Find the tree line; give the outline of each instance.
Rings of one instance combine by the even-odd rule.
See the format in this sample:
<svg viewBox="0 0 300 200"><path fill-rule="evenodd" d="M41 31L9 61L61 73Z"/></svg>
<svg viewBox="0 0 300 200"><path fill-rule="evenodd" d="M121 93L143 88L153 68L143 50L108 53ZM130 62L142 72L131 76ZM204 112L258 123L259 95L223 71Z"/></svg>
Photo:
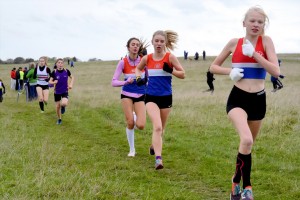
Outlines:
<svg viewBox="0 0 300 200"><path fill-rule="evenodd" d="M5 60L0 59L0 64L24 64L32 62L34 62L36 61L32 58L26 58L26 59L22 57L17 57L14 59L10 59L12 58ZM75 56L73 57L65 57L64 60L73 60L75 62L79 61L78 60ZM53 58L48 58L48 62L53 62L51 61L55 62L57 58L55 57L51 57Z"/></svg>

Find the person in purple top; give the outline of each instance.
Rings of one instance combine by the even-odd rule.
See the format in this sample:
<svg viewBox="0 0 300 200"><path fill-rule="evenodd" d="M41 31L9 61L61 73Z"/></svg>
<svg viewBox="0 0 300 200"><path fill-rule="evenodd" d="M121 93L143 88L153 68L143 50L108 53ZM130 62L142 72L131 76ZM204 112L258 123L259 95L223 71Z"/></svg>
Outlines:
<svg viewBox="0 0 300 200"><path fill-rule="evenodd" d="M147 47L144 47L144 42L142 42L138 39L133 37L129 39L126 46L128 51L128 55L124 58L120 60L114 73L111 83L113 87L122 87L121 94L121 99L123 110L125 117L127 125L126 130L127 137L130 149L128 156L130 157L134 157L136 153L134 143L134 129L135 127L141 130L145 128L144 127L146 122L146 113L144 100L145 96L145 85L140 87L136 84L135 69L141 59L143 51ZM124 80L119 80L122 74L124 75ZM142 79L146 82L146 78Z"/></svg>
<svg viewBox="0 0 300 200"><path fill-rule="evenodd" d="M54 84L54 98L56 107L56 111L58 118L57 123L59 126L62 122L62 114L66 113L65 112L65 109L68 104L68 93L69 89L72 89L74 80L74 76L71 75L71 72L63 67L64 63L63 59L59 58L56 62L57 69L53 70L51 74L49 82L50 84ZM69 80L70 77L70 82Z"/></svg>

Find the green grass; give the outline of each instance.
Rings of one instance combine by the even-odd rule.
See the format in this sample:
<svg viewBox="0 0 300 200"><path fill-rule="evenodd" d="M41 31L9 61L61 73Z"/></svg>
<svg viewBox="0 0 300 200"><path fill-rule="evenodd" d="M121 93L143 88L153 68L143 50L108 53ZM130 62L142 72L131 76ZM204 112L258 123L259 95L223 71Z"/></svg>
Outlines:
<svg viewBox="0 0 300 200"><path fill-rule="evenodd" d="M172 110L164 137L163 154L165 169L158 171L154 170L154 158L148 154L148 148L151 143L151 124L148 119L145 131L135 131L137 157L127 158L128 146L125 131L125 122L120 102L120 88L111 87L111 79L118 61L76 63L75 68L70 69L75 77L74 89L70 93L70 102L61 126L56 125L56 117L53 99L53 91L51 90L45 113L41 114L37 102L26 103L23 95L16 103L16 92L9 89L9 75L12 65L0 65L0 75L7 87L7 92L0 106L0 199L133 199L228 199L232 173L233 175L239 139L226 115L225 108L227 97L233 84L227 76L215 76L215 94L201 92L207 89L205 72L214 58L210 56L207 61L186 61L180 59L188 75L185 80L173 79L174 100ZM282 60L282 73L287 76L283 80L284 88L276 93L271 93L272 87L268 77L266 85L267 95L267 114L260 134L253 148L252 182L255 198L264 200L300 199L300 150L299 146L300 120L300 81L299 54L294 54L278 55ZM230 66L229 59L224 66Z"/></svg>

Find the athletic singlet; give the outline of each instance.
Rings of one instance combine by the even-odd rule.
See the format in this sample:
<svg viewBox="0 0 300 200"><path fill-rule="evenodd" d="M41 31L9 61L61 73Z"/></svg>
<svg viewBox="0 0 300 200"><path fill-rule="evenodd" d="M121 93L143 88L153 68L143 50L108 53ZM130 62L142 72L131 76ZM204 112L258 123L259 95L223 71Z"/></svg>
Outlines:
<svg viewBox="0 0 300 200"><path fill-rule="evenodd" d="M45 80L48 79L47 66L45 66L43 71L40 71L40 67L38 65L37 70L37 84L40 85L48 85L48 82Z"/></svg>
<svg viewBox="0 0 300 200"><path fill-rule="evenodd" d="M151 54L147 55L147 65L149 76L149 78L146 93L147 94L155 96L163 96L172 95L172 74L169 73L164 71L163 68L164 62L168 63L170 67L173 67L169 61L170 52L167 52L163 58L162 60L156 61L153 58L153 54Z"/></svg>
<svg viewBox="0 0 300 200"><path fill-rule="evenodd" d="M135 72L135 70L136 66L130 65L130 64L127 57L126 57L123 59L124 63L124 70L123 68L124 79L125 81L130 77L134 79L136 79ZM122 88L123 91L133 93L141 94L145 94L145 90L146 86L145 85L139 86L137 86L136 81L137 80L133 80L135 81L131 84L124 85ZM141 76L142 78L145 76L144 69ZM137 65L139 63L141 58L139 56L138 61Z"/></svg>
<svg viewBox="0 0 300 200"><path fill-rule="evenodd" d="M71 76L71 74L68 69L58 70L56 69L53 73L54 77L53 78L54 80L58 80L57 84L55 85L55 89L54 93L57 94L63 94L68 92L68 78L70 74Z"/></svg>
<svg viewBox="0 0 300 200"><path fill-rule="evenodd" d="M243 55L242 51L243 39L245 38L240 38L237 45L232 57L232 68L240 68L244 69L244 75L243 79L265 79L266 75L266 71L262 66L258 64L256 60L247 56ZM263 36L259 36L255 47L255 51L267 59L267 56L263 46L262 37Z"/></svg>

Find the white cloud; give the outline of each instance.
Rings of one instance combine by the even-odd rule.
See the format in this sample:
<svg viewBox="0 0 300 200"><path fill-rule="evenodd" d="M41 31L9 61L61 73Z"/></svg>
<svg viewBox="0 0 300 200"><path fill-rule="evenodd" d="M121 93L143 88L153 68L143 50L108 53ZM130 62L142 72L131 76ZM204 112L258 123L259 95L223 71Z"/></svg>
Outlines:
<svg viewBox="0 0 300 200"><path fill-rule="evenodd" d="M178 56L183 56L183 51L188 50L192 56L196 51L206 50L208 55L217 55L231 37L244 37L242 22L244 14L250 6L261 5L270 18L270 25L266 32L273 40L278 53L300 53L299 25L300 17L298 10L300 3L295 0L288 0L256 1L252 0L242 1L233 0L223 1L219 0L203 1L185 0L187 1L171 0L160 1L156 0L148 1L132 0L128 1L116 0L91 0L87 1L83 0L1 0L0 5L0 56L2 60L19 56L26 58L30 57L36 59L43 55L55 57L75 56L83 60L96 57L105 60L118 59L126 54L126 42L131 37L142 37L150 41L153 33L157 30L171 29L179 33L178 48L173 53ZM148 52L152 52L151 45Z"/></svg>

